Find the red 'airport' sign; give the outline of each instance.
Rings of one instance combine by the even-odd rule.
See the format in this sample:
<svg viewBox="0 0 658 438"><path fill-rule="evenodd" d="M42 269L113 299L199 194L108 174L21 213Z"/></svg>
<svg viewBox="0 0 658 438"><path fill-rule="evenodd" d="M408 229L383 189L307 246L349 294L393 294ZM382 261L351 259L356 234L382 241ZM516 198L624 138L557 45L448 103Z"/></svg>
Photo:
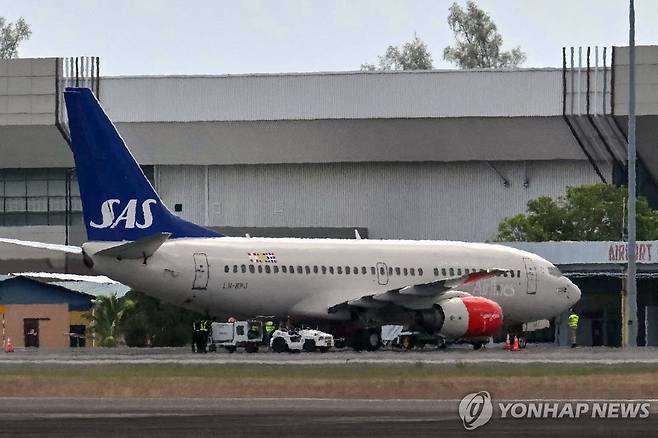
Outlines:
<svg viewBox="0 0 658 438"><path fill-rule="evenodd" d="M608 260L612 262L626 262L628 259L627 243L614 243L609 246ZM636 245L636 262L652 262L652 251L653 243L638 243Z"/></svg>

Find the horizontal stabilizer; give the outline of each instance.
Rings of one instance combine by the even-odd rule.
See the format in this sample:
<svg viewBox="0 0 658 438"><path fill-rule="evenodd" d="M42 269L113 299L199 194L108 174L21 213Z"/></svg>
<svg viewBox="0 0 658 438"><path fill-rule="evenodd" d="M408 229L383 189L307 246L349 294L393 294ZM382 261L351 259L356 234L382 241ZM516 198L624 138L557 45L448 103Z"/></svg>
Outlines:
<svg viewBox="0 0 658 438"><path fill-rule="evenodd" d="M28 241L24 241L16 239L4 238L0 238L0 243L4 243L16 245L26 247L38 249L43 249L53 251L69 253L74 254L81 254L82 250L80 247L67 245L56 244L52 244L40 242Z"/></svg>
<svg viewBox="0 0 658 438"><path fill-rule="evenodd" d="M98 251L95 255L98 256L104 256L115 257L119 259L145 259L153 255L158 248L168 240L172 233L160 233L135 241L125 243Z"/></svg>

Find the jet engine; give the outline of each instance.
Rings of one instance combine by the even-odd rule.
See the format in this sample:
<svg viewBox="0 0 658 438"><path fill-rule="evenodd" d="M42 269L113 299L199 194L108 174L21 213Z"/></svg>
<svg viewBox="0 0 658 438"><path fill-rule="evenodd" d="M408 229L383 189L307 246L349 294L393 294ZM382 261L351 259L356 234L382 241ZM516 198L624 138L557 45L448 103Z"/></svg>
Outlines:
<svg viewBox="0 0 658 438"><path fill-rule="evenodd" d="M487 298L472 296L447 298L446 299L436 303L443 315L443 322L439 330L440 334L448 338L488 337L496 333L502 325L503 319L502 309L497 303Z"/></svg>

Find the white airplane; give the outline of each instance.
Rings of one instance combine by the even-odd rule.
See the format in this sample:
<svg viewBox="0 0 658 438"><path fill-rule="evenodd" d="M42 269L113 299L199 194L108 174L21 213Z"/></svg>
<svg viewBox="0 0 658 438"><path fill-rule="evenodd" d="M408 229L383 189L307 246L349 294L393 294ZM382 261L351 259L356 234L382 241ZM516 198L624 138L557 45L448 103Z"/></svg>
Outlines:
<svg viewBox="0 0 658 438"><path fill-rule="evenodd" d="M376 349L380 342L380 327L385 324L400 324L438 334L450 340L464 340L476 346L505 327L550 318L566 310L580 299L580 290L553 265L535 254L499 245L443 241L356 240L229 237L186 221L172 214L162 202L91 91L84 88L68 88L65 93L73 150L89 241L78 247L0 239L5 242L82 254L86 263L93 271L167 302L210 314L242 316L267 315L317 323L352 326L352 345L356 348Z"/></svg>

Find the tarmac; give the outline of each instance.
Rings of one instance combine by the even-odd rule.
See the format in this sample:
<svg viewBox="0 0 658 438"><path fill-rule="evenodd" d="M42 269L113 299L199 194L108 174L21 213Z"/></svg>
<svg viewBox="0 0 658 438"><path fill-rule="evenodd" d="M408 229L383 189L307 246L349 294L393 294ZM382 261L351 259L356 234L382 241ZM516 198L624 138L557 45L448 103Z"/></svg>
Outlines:
<svg viewBox="0 0 658 438"><path fill-rule="evenodd" d="M574 349L549 345L529 344L527 348L516 352L504 351L499 344L475 352L470 346L453 346L444 350L430 349L408 351L385 349L374 352L355 352L348 349L336 350L325 353L283 353L279 354L266 351L251 354L241 351L232 354L222 350L205 354L196 354L185 348L118 348L114 349L96 348L87 348L60 350L29 350L20 349L10 354L0 353L0 366L4 364L50 364L54 365L83 364L91 365L108 364L256 364L305 365L374 364L390 365L419 364L450 365L469 364L475 365L498 364L573 364L612 365L633 364L658 365L658 348L654 347L621 348L599 347L579 347Z"/></svg>
<svg viewBox="0 0 658 438"><path fill-rule="evenodd" d="M574 436L650 436L658 427L657 403L653 402L650 417L643 419L593 419L586 417L575 419L501 419L495 414L490 422L473 431L466 431L458 414L458 400L356 400L312 399L83 399L62 398L0 398L0 437L119 437L229 437L248 436L289 437L370 436L383 437L406 436L515 436L552 437L567 434Z"/></svg>
<svg viewBox="0 0 658 438"><path fill-rule="evenodd" d="M268 399L262 398L218 399L164 398L3 398L0 387L0 437L28 436L53 437L97 437L138 436L142 437L289 436L382 436L528 436L538 437L570 434L574 436L649 436L658 430L658 401L651 401L651 415L644 419L594 419L586 417L575 419L502 419L494 417L489 423L474 431L466 431L458 414L459 400ZM190 364L273 364L290 365L351 364L357 363L391 365L418 364L456 365L463 364L578 364L607 365L630 364L658 364L658 348L637 348L625 349L600 347L560 348L553 346L529 344L527 349L516 352L506 351L496 345L477 351L467 346L452 346L445 350L432 349L404 351L386 349L375 352L354 352L350 350L337 350L326 353L279 354L268 352L249 354L241 351L231 354L225 351L203 354L194 354L186 348L111 349L19 350L10 354L0 353L0 367L24 364L39 365L152 364L159 363Z"/></svg>

